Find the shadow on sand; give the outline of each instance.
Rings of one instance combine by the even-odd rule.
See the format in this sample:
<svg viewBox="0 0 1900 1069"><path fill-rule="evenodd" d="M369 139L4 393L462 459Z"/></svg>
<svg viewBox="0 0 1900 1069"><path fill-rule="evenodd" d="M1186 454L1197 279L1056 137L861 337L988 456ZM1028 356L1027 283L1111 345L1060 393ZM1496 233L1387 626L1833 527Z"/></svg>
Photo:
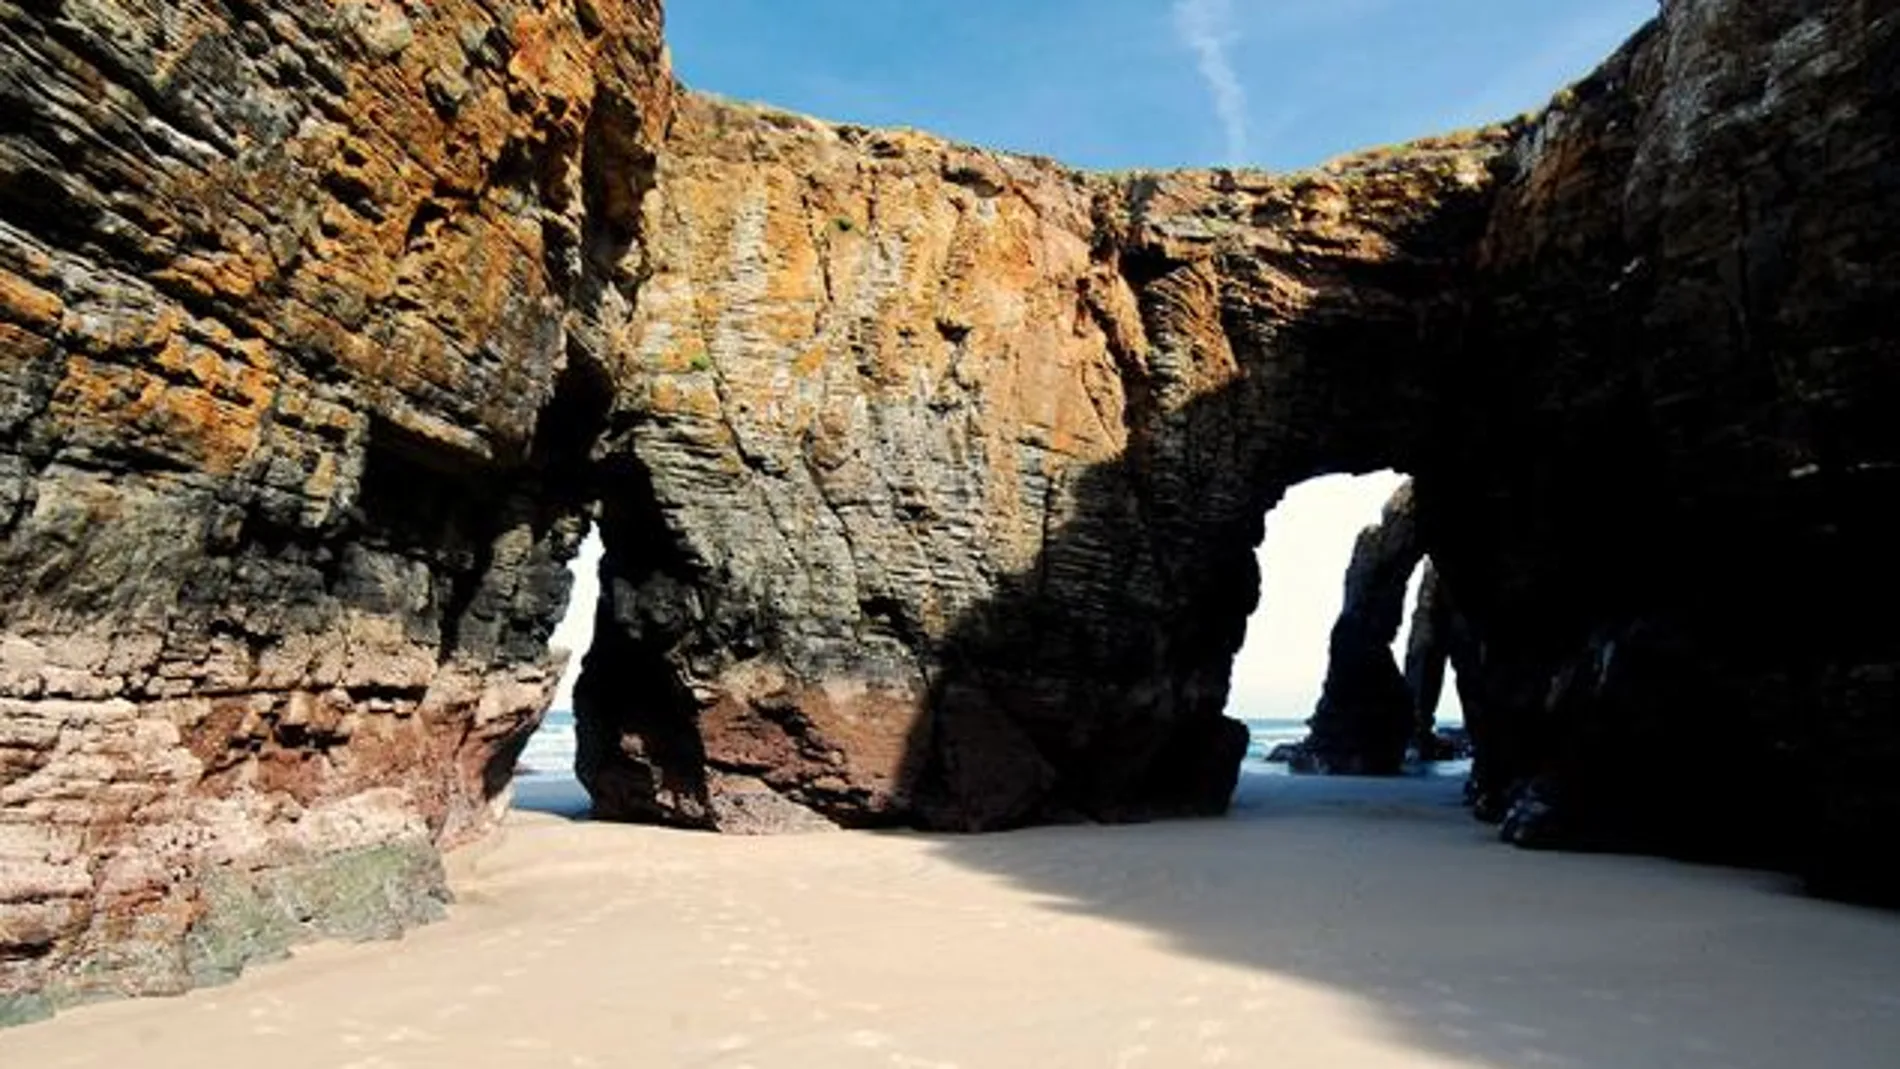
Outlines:
<svg viewBox="0 0 1900 1069"><path fill-rule="evenodd" d="M996 830L1051 820L1122 821L1219 811L1227 802L1246 734L1223 716L1231 662L1259 593L1254 557L1267 512L1288 487L1316 475L1394 469L1416 477L1422 543L1482 635L1486 670L1460 675L1479 759L1510 784L1558 781L1568 844L1674 851L1801 865L1780 849L1822 823L1822 780L1797 757L1775 703L1743 692L1708 648L1759 622L1762 607L1731 582L1738 559L1804 590L1786 525L1756 526L1670 493L1670 451L1647 424L1654 386L1615 338L1585 337L1574 367L1523 350L1485 316L1525 316L1539 278L1474 280L1472 235L1487 206L1459 202L1387 235L1398 252L1383 261L1326 264L1222 262L1221 329L1241 373L1223 388L1170 406L1167 382L1130 390L1128 455L1051 488L1066 505L1033 570L1011 577L946 640L905 781L915 784L919 822L935 829ZM1434 778L1339 785L1243 776L1232 820L1025 831L939 842L940 855L1031 889L1058 908L1126 921L1200 957L1305 978L1358 996L1417 1046L1504 1066L1758 1066L1887 1064L1900 1045L1900 1001L1882 987L1900 947L1893 916L1795 897L1789 878L1650 858L1512 851L1458 806L1460 783ZM1122 253L1147 321L1161 322L1205 272L1138 249ZM1286 271L1320 296L1293 321L1250 301L1249 278ZM1754 638L1756 678L1767 678L1781 637L1813 614L1793 613ZM1582 260L1626 263L1620 232L1579 239ZM1634 295L1599 318L1617 327L1642 307ZM1698 644L1644 639L1675 624ZM1562 379L1588 372L1588 390Z"/></svg>
<svg viewBox="0 0 1900 1069"><path fill-rule="evenodd" d="M1885 1066L1900 1047L1900 1000L1890 985L1900 952L1900 927L1885 913L1797 897L1787 877L1649 858L1505 850L1459 806L1459 778L1318 779L1244 772L1229 818L1093 828L1047 828L935 841L938 855L1033 891L1052 910L1099 916L1155 933L1180 953L1309 981L1352 995L1409 1047L1510 1069L1544 1066L1697 1069ZM1266 1030L1248 1043L1264 1065L1273 1063L1273 1035Z"/></svg>

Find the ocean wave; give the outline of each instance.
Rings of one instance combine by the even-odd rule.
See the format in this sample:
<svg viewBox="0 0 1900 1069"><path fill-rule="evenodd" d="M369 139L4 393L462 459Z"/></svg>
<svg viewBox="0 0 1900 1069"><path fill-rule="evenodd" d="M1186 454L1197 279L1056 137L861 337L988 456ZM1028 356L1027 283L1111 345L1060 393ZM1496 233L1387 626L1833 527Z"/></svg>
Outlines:
<svg viewBox="0 0 1900 1069"><path fill-rule="evenodd" d="M517 766L517 776L572 778L576 752L575 726L572 711L556 710L550 712L525 745Z"/></svg>

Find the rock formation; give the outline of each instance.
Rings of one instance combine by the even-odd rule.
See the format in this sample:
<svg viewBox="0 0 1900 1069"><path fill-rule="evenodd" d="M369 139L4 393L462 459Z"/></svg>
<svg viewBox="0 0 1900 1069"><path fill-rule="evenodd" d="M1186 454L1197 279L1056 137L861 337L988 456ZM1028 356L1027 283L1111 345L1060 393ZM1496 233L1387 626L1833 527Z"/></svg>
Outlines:
<svg viewBox="0 0 1900 1069"><path fill-rule="evenodd" d="M0 1023L96 996L179 991L312 934L385 934L440 911L438 848L482 833L501 803L516 751L543 711L561 662L546 649L592 490L576 482L576 411L595 403L576 353L624 301L628 229L671 98L656 1L601 0L535 5L474 1L135 5L0 1L0 572L9 596L0 607Z"/></svg>
<svg viewBox="0 0 1900 1069"><path fill-rule="evenodd" d="M1900 483L1900 363L1893 359L1900 260L1900 4L1793 0L1667 0L1660 20L1554 107L1520 143L1483 245L1460 357L1434 394L1445 407L1430 462L1417 470L1421 533L1482 650L1474 682L1487 713L1479 748L1495 784L1534 787L1535 801L1506 826L1516 842L1612 844L1800 865L1823 890L1896 899L1900 884L1873 847L1900 826L1900 787L1888 772L1900 754L1894 718L1900 651L1894 513L1882 503Z"/></svg>
<svg viewBox="0 0 1900 1069"><path fill-rule="evenodd" d="M103 995L178 990L310 934L388 932L437 908L436 850L485 830L560 663L545 645L586 519L597 515L607 550L598 638L582 678L580 771L603 815L750 831L821 821L981 829L1078 816L1115 819L1222 809L1244 739L1222 714L1230 662L1258 593L1251 548L1284 488L1317 474L1395 468L1414 474L1417 539L1458 599L1449 649L1480 747L1481 780L1514 841L1718 852L1802 866L1824 890L1900 895L1874 849L1900 823L1893 531L1900 259L1900 14L1889 0L1665 0L1659 21L1535 121L1363 155L1300 176L1221 171L1116 176L674 94L653 0L173 4L0 0L0 573L12 595L0 610L0 1021Z"/></svg>
<svg viewBox="0 0 1900 1069"><path fill-rule="evenodd" d="M781 798L780 818L982 829L1075 816L1109 819L1224 810L1245 742L1241 726L1222 717L1229 665L1256 597L1253 554L1267 509L1284 488L1316 472L1361 467L1421 448L1425 325L1451 316L1480 229L1503 129L1365 155L1298 177L1215 172L1099 177L903 132L857 129L696 97L682 101L641 226L648 259L635 320L609 350L617 400L600 455L638 485L609 496L603 524L609 572L598 637L578 693L582 775L603 814L705 826L758 825L761 806L727 807L726 797Z"/></svg>
<svg viewBox="0 0 1900 1069"><path fill-rule="evenodd" d="M1435 740L1436 716L1442 697L1449 656L1449 633L1453 624L1451 603L1442 581L1431 561L1427 558L1421 566L1417 599L1407 631L1406 652L1402 671L1411 712L1413 745L1422 759L1433 760L1442 748Z"/></svg>
<svg viewBox="0 0 1900 1069"><path fill-rule="evenodd" d="M1417 714L1406 674L1402 674L1391 650L1403 621L1408 583L1421 561L1412 484L1408 481L1385 503L1380 520L1359 533L1349 563L1340 615L1330 633L1327 671L1308 739L1304 741L1302 770L1351 775L1394 775L1402 769L1409 744L1415 742Z"/></svg>

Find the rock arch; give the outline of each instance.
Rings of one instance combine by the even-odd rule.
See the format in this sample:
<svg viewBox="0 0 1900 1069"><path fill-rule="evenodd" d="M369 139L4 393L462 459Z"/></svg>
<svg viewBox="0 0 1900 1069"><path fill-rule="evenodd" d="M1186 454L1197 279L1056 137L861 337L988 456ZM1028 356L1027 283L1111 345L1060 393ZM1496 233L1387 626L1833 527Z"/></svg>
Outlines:
<svg viewBox="0 0 1900 1069"><path fill-rule="evenodd" d="M1455 316L1508 131L1502 128L1345 161L1326 171L1290 177L1211 172L1102 178L910 134L863 130L691 97L683 100L648 203L646 281L620 380L626 448L642 457L683 554L667 575L612 585L604 612L632 646L597 672L658 652L677 675L610 710L582 703L583 732L639 782L676 784L628 810L702 826L752 825L758 808L720 800L773 796L836 821L983 829L1075 814L1101 818L1224 810L1243 744L1240 726L1223 718L1229 666L1255 598L1252 554L1266 510L1286 487L1316 473L1384 468L1420 455L1429 430L1433 324Z"/></svg>
<svg viewBox="0 0 1900 1069"><path fill-rule="evenodd" d="M1080 174L1043 161L674 95L654 0L555 2L499 20L484 3L426 5L181 5L158 26L100 5L27 6L0 31L0 565L0 1019L102 994L171 991L312 934L388 931L433 911L437 849L488 827L508 764L555 680L544 647L586 511L600 509L609 557L582 769L615 815L754 829L805 817L979 829L1046 819L1218 811L1241 746L1220 708L1256 578L1250 550L1278 493L1313 474L1397 468L1416 475L1418 536L1459 601L1469 705L1484 710L1484 783L1514 842L1636 845L1794 864L1835 893L1897 895L1874 850L1898 821L1893 521L1900 188L1894 169L1900 22L1847 0L1665 0L1659 20L1543 114L1495 129L1363 154L1311 173ZM1790 786L1771 802L1756 785L1765 768Z"/></svg>

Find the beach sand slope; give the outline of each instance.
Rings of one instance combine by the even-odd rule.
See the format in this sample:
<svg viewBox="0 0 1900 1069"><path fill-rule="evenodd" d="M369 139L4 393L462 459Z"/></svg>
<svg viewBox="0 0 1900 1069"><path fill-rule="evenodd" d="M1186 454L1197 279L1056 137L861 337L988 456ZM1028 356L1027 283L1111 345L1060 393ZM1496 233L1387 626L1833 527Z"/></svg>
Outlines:
<svg viewBox="0 0 1900 1069"><path fill-rule="evenodd" d="M1455 804L1456 780L1316 781L1248 774L1231 819L1135 826L1049 828L969 839L847 832L751 840L515 814L501 839L455 858L459 899L450 920L386 945L312 947L221 990L91 1007L0 1034L0 1065L374 1069L488 1066L956 1067L1035 1066L1671 1067L1888 1067L1900 1057L1900 917L1798 898L1779 877L1652 860L1503 850Z"/></svg>

